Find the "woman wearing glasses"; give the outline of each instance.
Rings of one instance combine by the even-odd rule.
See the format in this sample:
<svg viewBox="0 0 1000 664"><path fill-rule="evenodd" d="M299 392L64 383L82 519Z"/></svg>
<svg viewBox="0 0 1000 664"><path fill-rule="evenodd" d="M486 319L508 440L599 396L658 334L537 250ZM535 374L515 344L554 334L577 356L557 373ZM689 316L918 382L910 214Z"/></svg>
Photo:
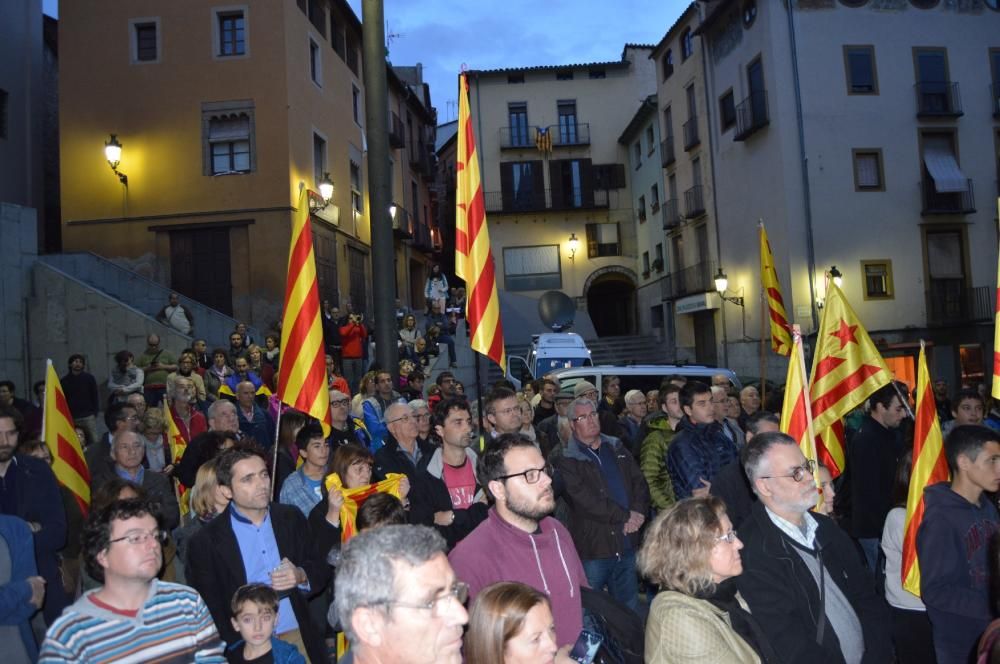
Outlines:
<svg viewBox="0 0 1000 664"><path fill-rule="evenodd" d="M732 580L743 572L740 550L743 546L732 526L721 500L714 496L682 500L660 514L649 527L637 561L640 573L661 588L651 606L646 628L645 657L646 664L756 664L776 661L770 647Z"/></svg>

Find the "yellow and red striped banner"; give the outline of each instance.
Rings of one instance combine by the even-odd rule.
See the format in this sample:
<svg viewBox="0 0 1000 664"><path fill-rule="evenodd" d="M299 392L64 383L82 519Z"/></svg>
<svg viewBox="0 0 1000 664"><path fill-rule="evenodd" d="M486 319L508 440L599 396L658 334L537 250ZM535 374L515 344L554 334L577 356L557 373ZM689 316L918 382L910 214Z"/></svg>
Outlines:
<svg viewBox="0 0 1000 664"><path fill-rule="evenodd" d="M320 316L320 305L307 194L303 186L293 219L282 323L281 348L277 394L280 401L319 420L326 437L331 431L331 422L326 377L325 353Z"/></svg>
<svg viewBox="0 0 1000 664"><path fill-rule="evenodd" d="M770 326L772 350L778 354L787 356L791 353L792 338L778 278L774 263L773 255L763 222L759 226L761 275L762 287L766 296Z"/></svg>
<svg viewBox="0 0 1000 664"><path fill-rule="evenodd" d="M405 478L406 474L396 473L387 473L386 478L379 482L351 489L345 489L338 474L333 472L325 478L325 485L328 491L340 490L343 494L345 500L340 510L340 521L342 541L345 542L356 534L356 518L359 507L367 498L377 493L388 493L401 500L400 487L401 480Z"/></svg>
<svg viewBox="0 0 1000 664"><path fill-rule="evenodd" d="M185 439L174 419L171 409L164 400L162 408L167 431L168 442L171 456L171 463L176 467L180 462L185 452L189 441ZM189 513L189 503L188 488L181 483L178 479L174 478L175 489L182 517Z"/></svg>
<svg viewBox="0 0 1000 664"><path fill-rule="evenodd" d="M844 470L845 458L841 419L859 406L874 392L891 381L892 374L841 290L831 281L827 286L827 292L817 339L811 374L810 395L819 456L828 466L832 476L836 477Z"/></svg>
<svg viewBox="0 0 1000 664"><path fill-rule="evenodd" d="M927 366L924 345L922 340L918 362L917 391L914 430L913 462L907 499L902 553L901 578L904 589L920 597L920 571L916 545L917 535L925 511L924 490L927 486L949 480L950 475L944 450L943 439L937 412L936 402Z"/></svg>
<svg viewBox="0 0 1000 664"><path fill-rule="evenodd" d="M48 446L53 460L52 469L59 483L71 491L80 507L83 515L87 515L91 501L90 486L91 478L79 440L75 432L75 425L62 387L51 360L47 360L42 432L42 439Z"/></svg>
<svg viewBox="0 0 1000 664"><path fill-rule="evenodd" d="M813 432L811 409L805 373L805 365L801 337L796 324L792 332L789 362L779 428L797 442L804 456L816 464L818 460L817 449L817 438ZM818 465L815 465L813 473L814 481L819 489L817 508L821 506L824 499L818 473Z"/></svg>
<svg viewBox="0 0 1000 664"><path fill-rule="evenodd" d="M994 340L993 363L993 370L991 394L994 399L1000 400L1000 258L998 258L998 270L996 299ZM1000 197L998 197L998 218L1000 218Z"/></svg>
<svg viewBox="0 0 1000 664"><path fill-rule="evenodd" d="M506 359L496 284L495 268L487 228L484 200L469 101L467 76L463 72L460 77L458 132L456 214L456 246L455 265L456 275L465 281L467 286L467 322L469 326L472 349L490 358L505 371Z"/></svg>

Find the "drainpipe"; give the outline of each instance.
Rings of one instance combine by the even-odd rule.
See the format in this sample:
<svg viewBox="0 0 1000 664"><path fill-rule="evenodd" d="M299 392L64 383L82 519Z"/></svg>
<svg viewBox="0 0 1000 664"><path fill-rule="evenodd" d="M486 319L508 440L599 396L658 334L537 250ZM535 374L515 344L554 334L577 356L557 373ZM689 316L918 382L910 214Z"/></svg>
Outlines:
<svg viewBox="0 0 1000 664"><path fill-rule="evenodd" d="M712 122L710 89L709 80L708 54L706 47L706 41L703 37L699 39L702 55L702 63L705 99L705 112L708 130L710 177L712 189L712 209L715 226L715 241L718 266L722 266L720 224L716 193L715 155ZM728 341L725 312L725 301L720 298L720 311L723 336L723 366L729 369ZM709 267L710 280L712 276L712 271ZM699 14L702 9L699 5Z"/></svg>
<svg viewBox="0 0 1000 664"><path fill-rule="evenodd" d="M814 277L816 273L816 267L812 221L810 185L808 171L808 159L806 154L800 80L798 68L797 53L793 11L794 0L787 2L787 17L790 45L796 113L804 209L804 216L807 245L807 260L811 315L814 333L818 332L819 325L818 310L816 304Z"/></svg>

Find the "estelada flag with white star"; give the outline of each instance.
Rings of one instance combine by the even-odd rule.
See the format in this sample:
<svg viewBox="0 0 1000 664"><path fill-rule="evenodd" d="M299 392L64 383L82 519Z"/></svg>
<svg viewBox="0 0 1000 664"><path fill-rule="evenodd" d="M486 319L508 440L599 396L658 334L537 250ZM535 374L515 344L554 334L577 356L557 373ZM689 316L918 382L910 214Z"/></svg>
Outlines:
<svg viewBox="0 0 1000 664"><path fill-rule="evenodd" d="M811 374L810 389L814 427L817 434L817 455L835 477L844 470L845 452L841 438L829 433L841 425L840 420L863 403L871 394L891 381L892 374L841 290L832 281L828 287L817 338Z"/></svg>

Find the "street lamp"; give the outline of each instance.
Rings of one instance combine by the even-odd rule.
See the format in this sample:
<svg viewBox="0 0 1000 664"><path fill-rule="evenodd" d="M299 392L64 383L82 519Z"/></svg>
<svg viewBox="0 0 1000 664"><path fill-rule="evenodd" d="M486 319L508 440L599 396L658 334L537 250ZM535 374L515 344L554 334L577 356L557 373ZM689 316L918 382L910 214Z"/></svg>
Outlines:
<svg viewBox="0 0 1000 664"><path fill-rule="evenodd" d="M720 267L714 279L717 292L722 300L730 302L744 308L745 305L743 296L728 296L725 294L728 288L728 278L725 272Z"/></svg>
<svg viewBox="0 0 1000 664"><path fill-rule="evenodd" d="M714 278L715 287L721 300L720 308L723 336L724 363L728 366L728 336L726 319L725 314L725 302L729 302L741 307L742 331L742 340L748 339L746 332L746 313L744 296L729 296L725 294L728 288L728 277L720 266Z"/></svg>
<svg viewBox="0 0 1000 664"><path fill-rule="evenodd" d="M838 288L842 288L843 276L841 272L837 269L836 265L832 265L828 273L829 277Z"/></svg>
<svg viewBox="0 0 1000 664"><path fill-rule="evenodd" d="M392 220L395 221L398 209L396 204L392 203L389 207L389 213Z"/></svg>
<svg viewBox="0 0 1000 664"><path fill-rule="evenodd" d="M310 191L309 202L309 206L310 212L317 212L323 210L331 203L335 188L335 186L328 172L324 172L323 176L318 184L319 193L318 197L321 201L316 201L316 194Z"/></svg>
<svg viewBox="0 0 1000 664"><path fill-rule="evenodd" d="M126 175L118 170L118 166L121 158L122 146L118 140L116 134L112 133L109 140L105 142L104 150L106 158L111 168L123 186L127 187L128 183Z"/></svg>
<svg viewBox="0 0 1000 664"><path fill-rule="evenodd" d="M574 233L571 234L568 240L568 246L570 253L569 259L575 263L575 255L579 248L579 240Z"/></svg>
<svg viewBox="0 0 1000 664"><path fill-rule="evenodd" d="M826 297L828 293L829 285L832 282L838 288L842 288L843 280L843 276L836 266L837 265L832 265L824 274L825 281L824 286L824 291L822 295L817 297L817 308L822 309L825 305Z"/></svg>

